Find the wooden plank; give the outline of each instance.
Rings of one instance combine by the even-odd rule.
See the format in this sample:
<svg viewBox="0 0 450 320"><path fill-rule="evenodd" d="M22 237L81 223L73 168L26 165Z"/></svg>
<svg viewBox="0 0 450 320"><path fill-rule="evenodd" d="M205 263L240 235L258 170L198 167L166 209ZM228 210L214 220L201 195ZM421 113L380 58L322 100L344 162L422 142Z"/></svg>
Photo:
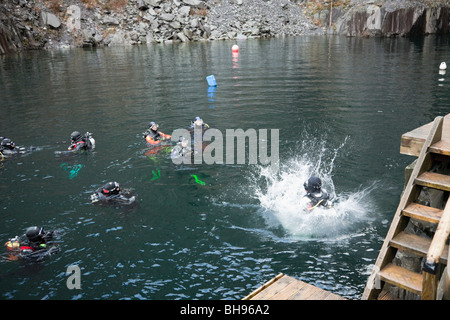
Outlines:
<svg viewBox="0 0 450 320"><path fill-rule="evenodd" d="M424 172L414 180L419 185L437 189L446 191L450 191L450 176L433 172Z"/></svg>
<svg viewBox="0 0 450 320"><path fill-rule="evenodd" d="M309 300L328 300L330 296L333 294L329 292L324 290L318 289L320 290L316 290L308 299Z"/></svg>
<svg viewBox="0 0 450 320"><path fill-rule="evenodd" d="M320 300L347 300L345 298L301 281L287 275L279 274L277 277L273 278L244 298L243 300L305 300L309 299Z"/></svg>
<svg viewBox="0 0 450 320"><path fill-rule="evenodd" d="M347 299L338 295L317 287L310 284L304 283L304 285L298 288L300 289L288 298L290 300L347 300ZM300 282L300 280L296 280Z"/></svg>
<svg viewBox="0 0 450 320"><path fill-rule="evenodd" d="M429 151L434 153L439 154L450 156L450 140L441 140L431 146L430 145Z"/></svg>
<svg viewBox="0 0 450 320"><path fill-rule="evenodd" d="M306 285L308 286L305 286L299 290L292 296L292 300L309 300L311 296L315 293L318 288L311 285Z"/></svg>
<svg viewBox="0 0 450 320"><path fill-rule="evenodd" d="M423 237L418 235L410 234L405 232L401 232L391 240L391 245L395 247L400 250L405 250L417 255L424 257L428 254L432 239ZM448 245L446 245L443 252L440 257L440 263L447 264L448 260Z"/></svg>
<svg viewBox="0 0 450 320"><path fill-rule="evenodd" d="M413 156L418 157L423 146L424 141L425 139L418 138L414 138L403 135L401 139L400 152L401 154Z"/></svg>
<svg viewBox="0 0 450 320"><path fill-rule="evenodd" d="M437 224L439 222L443 212L443 210L423 205L416 203L412 203L406 207L403 211L402 214L415 219L423 221Z"/></svg>
<svg viewBox="0 0 450 320"><path fill-rule="evenodd" d="M401 138L400 153L402 154L414 156L418 157L422 149L423 145L427 138L434 122L430 122L411 131L404 133ZM440 140L450 141L450 114L447 114L444 118L443 124L443 128L442 137Z"/></svg>
<svg viewBox="0 0 450 320"><path fill-rule="evenodd" d="M397 298L392 295L390 291L384 290L380 293L380 294L377 300L398 300Z"/></svg>
<svg viewBox="0 0 450 320"><path fill-rule="evenodd" d="M252 300L269 300L275 295L282 290L292 282L292 278L284 276L283 276L275 282L270 285L263 290L252 298Z"/></svg>
<svg viewBox="0 0 450 320"><path fill-rule="evenodd" d="M416 294L420 295L422 291L422 275L411 271L393 264L389 264L379 272L380 279L387 282L404 289L412 292Z"/></svg>
<svg viewBox="0 0 450 320"><path fill-rule="evenodd" d="M405 250L420 256L426 256L428 250L431 243L431 239L408 233L404 232L401 232L391 240L391 245L401 250Z"/></svg>
<svg viewBox="0 0 450 320"><path fill-rule="evenodd" d="M325 300L347 300L347 299L343 297L336 294L330 293L326 298Z"/></svg>
<svg viewBox="0 0 450 320"><path fill-rule="evenodd" d="M421 299L424 300L436 300L438 281L437 274L435 273L429 273L424 271L423 273L422 282L422 288Z"/></svg>
<svg viewBox="0 0 450 320"><path fill-rule="evenodd" d="M266 288L271 285L276 281L283 277L283 273L279 273L278 275L271 279L261 286L256 289L248 295L247 296L242 299L244 300L248 300L250 299L262 291Z"/></svg>
<svg viewBox="0 0 450 320"><path fill-rule="evenodd" d="M273 295L270 299L273 300L287 300L297 292L301 290L307 286L307 284L303 282L299 281L296 281L296 280L292 278L290 284L279 291Z"/></svg>

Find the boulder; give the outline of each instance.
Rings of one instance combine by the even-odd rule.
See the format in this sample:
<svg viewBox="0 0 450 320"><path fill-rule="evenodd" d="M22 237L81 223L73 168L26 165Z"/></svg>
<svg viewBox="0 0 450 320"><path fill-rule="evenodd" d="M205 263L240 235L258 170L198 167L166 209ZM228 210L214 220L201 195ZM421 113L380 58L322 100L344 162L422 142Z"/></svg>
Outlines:
<svg viewBox="0 0 450 320"><path fill-rule="evenodd" d="M196 7L200 6L203 2L199 0L182 0L182 2L190 6Z"/></svg>
<svg viewBox="0 0 450 320"><path fill-rule="evenodd" d="M183 16L189 16L189 15L191 8L190 6L182 6L182 7L178 9L178 13Z"/></svg>
<svg viewBox="0 0 450 320"><path fill-rule="evenodd" d="M159 7L162 1L163 0L142 0L144 4L148 6L149 7Z"/></svg>
<svg viewBox="0 0 450 320"><path fill-rule="evenodd" d="M131 43L128 36L126 36L123 32L119 31L109 37L108 41L108 45L111 46L117 46L130 45Z"/></svg>
<svg viewBox="0 0 450 320"><path fill-rule="evenodd" d="M149 5L143 0L139 0L137 1L138 9L144 11L149 9Z"/></svg>
<svg viewBox="0 0 450 320"><path fill-rule="evenodd" d="M75 30L80 30L81 28L81 10L79 6L75 5L70 5L67 10L66 13L67 18L66 22L66 26L69 32L71 32Z"/></svg>
<svg viewBox="0 0 450 320"><path fill-rule="evenodd" d="M106 15L103 19L103 21L102 19L104 25L112 26L116 26L120 24L119 23L118 19L115 18L108 15Z"/></svg>
<svg viewBox="0 0 450 320"><path fill-rule="evenodd" d="M171 28L176 29L180 29L181 27L181 25L179 21L173 21L169 24Z"/></svg>
<svg viewBox="0 0 450 320"><path fill-rule="evenodd" d="M44 24L56 29L60 27L61 26L61 22L57 16L53 14L48 12L42 11L41 14L42 19Z"/></svg>
<svg viewBox="0 0 450 320"><path fill-rule="evenodd" d="M178 31L177 36L182 42L188 42L189 40L185 34L183 33L185 32L179 32Z"/></svg>
<svg viewBox="0 0 450 320"><path fill-rule="evenodd" d="M170 22L174 20L175 16L173 14L165 13L163 14L161 14L160 19L162 19L162 20Z"/></svg>

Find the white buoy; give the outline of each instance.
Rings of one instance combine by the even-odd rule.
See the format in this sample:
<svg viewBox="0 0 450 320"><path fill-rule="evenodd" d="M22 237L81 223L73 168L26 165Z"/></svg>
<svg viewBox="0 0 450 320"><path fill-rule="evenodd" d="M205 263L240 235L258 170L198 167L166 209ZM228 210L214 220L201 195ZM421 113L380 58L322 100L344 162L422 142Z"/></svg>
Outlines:
<svg viewBox="0 0 450 320"><path fill-rule="evenodd" d="M234 53L238 53L239 51L239 49L238 44L237 46L236 44L232 46L232 52Z"/></svg>
<svg viewBox="0 0 450 320"><path fill-rule="evenodd" d="M440 70L446 70L447 68L446 62L441 62L440 66L439 67Z"/></svg>

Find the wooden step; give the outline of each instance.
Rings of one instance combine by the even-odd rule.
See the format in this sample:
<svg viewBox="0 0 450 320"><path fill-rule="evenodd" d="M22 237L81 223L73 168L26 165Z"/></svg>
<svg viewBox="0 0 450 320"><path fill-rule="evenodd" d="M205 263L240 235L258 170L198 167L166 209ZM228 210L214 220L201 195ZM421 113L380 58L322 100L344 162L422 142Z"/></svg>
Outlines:
<svg viewBox="0 0 450 320"><path fill-rule="evenodd" d="M442 174L431 172L424 172L415 179L415 182L419 185L437 189L446 191L450 191L450 176Z"/></svg>
<svg viewBox="0 0 450 320"><path fill-rule="evenodd" d="M411 271L393 264L389 264L379 272L380 280L384 281L391 284L414 293L420 295L422 291L422 275Z"/></svg>
<svg viewBox="0 0 450 320"><path fill-rule="evenodd" d="M383 290L379 295L377 299L378 300L399 300L389 291L387 291Z"/></svg>
<svg viewBox="0 0 450 320"><path fill-rule="evenodd" d="M430 146L429 151L433 153L445 155L449 155L450 157L450 141L448 140L441 140Z"/></svg>
<svg viewBox="0 0 450 320"><path fill-rule="evenodd" d="M443 212L443 210L423 205L415 203L412 203L406 207L402 212L403 215L419 220L423 221L437 224L440 220Z"/></svg>
<svg viewBox="0 0 450 320"><path fill-rule="evenodd" d="M401 232L390 241L390 245L400 250L404 250L423 257L427 255L432 239L423 237L418 235L410 234L405 232ZM443 255L441 257L440 262L447 265L448 257L448 246L445 247Z"/></svg>

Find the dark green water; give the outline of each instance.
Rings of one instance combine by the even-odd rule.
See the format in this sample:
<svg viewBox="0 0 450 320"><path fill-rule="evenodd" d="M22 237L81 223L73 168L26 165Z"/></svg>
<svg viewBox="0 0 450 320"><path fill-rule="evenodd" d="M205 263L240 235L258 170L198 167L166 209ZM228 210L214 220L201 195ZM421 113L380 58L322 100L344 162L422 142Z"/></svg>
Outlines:
<svg viewBox="0 0 450 320"><path fill-rule="evenodd" d="M3 259L0 263L0 298L8 299L240 299L280 272L351 299L359 299L398 203L404 181L404 168L415 159L398 153L402 134L450 112L449 75L438 75L439 64L450 56L449 37L430 37L418 39L369 39L313 37L245 41L240 43L239 57L232 57L231 48L234 42L202 43L45 52L30 52L0 58L0 135L10 137L17 145L39 147L34 153L0 164L0 241L22 234L29 225L41 225L59 231L61 252L40 263L31 264ZM211 126L224 132L228 129L279 129L280 170L275 174L266 172L260 165L239 164L175 166L165 151L153 156L141 135L150 121L157 121L165 134L188 126L195 116L200 116ZM303 216L298 207L303 181L312 173L321 174L327 189L336 196L336 213ZM124 187L133 188L138 195L139 207L127 209L92 206L88 197L94 190L110 180L116 180ZM94 153L70 157L56 157L54 151L67 149L70 133L75 130L92 132L97 143ZM72 264L81 268L81 289L68 290L66 270ZM205 77L214 74L218 84L214 93L209 92ZM71 178L63 163L70 166L82 165L77 175ZM191 174L206 183L197 185ZM160 178L153 177L159 169Z"/></svg>

